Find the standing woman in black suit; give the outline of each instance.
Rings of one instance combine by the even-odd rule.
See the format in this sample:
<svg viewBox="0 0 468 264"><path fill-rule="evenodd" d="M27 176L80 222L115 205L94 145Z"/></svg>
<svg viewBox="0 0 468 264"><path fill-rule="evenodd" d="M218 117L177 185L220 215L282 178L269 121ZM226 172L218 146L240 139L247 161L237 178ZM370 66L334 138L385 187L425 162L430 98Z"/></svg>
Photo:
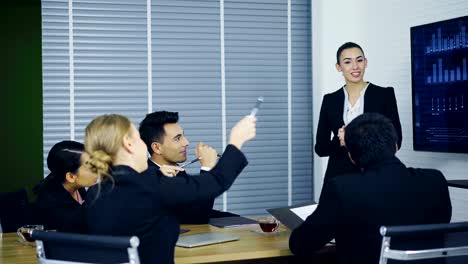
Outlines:
<svg viewBox="0 0 468 264"><path fill-rule="evenodd" d="M247 163L245 156L240 150L243 144L254 137L256 133L256 119L252 116L245 117L232 128L229 143L217 164L206 174L200 176L184 177L155 177L154 167L148 169L147 156L147 146L142 140L138 131L128 118L120 115L104 115L96 118L86 127L85 140L86 151L91 155L87 165L99 175L100 183L89 189L91 200L86 211L88 230L90 234L129 236L137 235L140 240L139 255L142 263L174 263L174 255L175 245L179 235L179 222L174 212L180 206L213 198L221 194L228 189ZM166 176L175 175L175 170L182 171L181 167L165 165L161 167L161 172ZM204 151L203 156L216 158L216 151L211 148L200 148L199 151Z"/></svg>
<svg viewBox="0 0 468 264"><path fill-rule="evenodd" d="M369 82L364 81L364 75L367 64L367 60L362 49L358 44L352 42L348 42L340 46L336 54L336 69L343 74L345 85L333 93L326 94L323 98L316 136L315 152L321 157L329 157L327 169L325 175L325 183L331 178L341 174L356 171L360 169L350 161L345 145L344 138L344 131L345 125L352 121L356 117L362 113L375 112L382 114L391 120L397 132L398 140L398 148L401 148L402 134L397 105L393 87L384 88L373 84Z"/></svg>

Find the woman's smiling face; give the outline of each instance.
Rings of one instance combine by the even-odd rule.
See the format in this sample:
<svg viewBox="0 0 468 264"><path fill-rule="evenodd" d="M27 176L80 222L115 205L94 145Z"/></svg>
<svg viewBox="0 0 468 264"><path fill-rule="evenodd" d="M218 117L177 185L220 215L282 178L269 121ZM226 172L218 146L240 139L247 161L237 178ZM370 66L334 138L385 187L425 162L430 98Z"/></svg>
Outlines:
<svg viewBox="0 0 468 264"><path fill-rule="evenodd" d="M364 55L361 49L356 47L344 49L340 55L339 64L336 64L336 69L343 74L345 79L346 83L358 83L363 81L365 70L367 66L367 60Z"/></svg>

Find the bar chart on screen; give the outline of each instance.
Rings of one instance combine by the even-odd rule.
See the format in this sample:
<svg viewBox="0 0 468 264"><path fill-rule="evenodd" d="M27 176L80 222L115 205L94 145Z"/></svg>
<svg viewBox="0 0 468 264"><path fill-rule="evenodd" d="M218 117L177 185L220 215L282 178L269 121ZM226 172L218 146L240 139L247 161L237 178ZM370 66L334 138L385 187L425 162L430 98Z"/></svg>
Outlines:
<svg viewBox="0 0 468 264"><path fill-rule="evenodd" d="M466 107L468 90L468 16L411 27L412 92L413 106L413 146L415 150L446 152L468 153L468 111Z"/></svg>

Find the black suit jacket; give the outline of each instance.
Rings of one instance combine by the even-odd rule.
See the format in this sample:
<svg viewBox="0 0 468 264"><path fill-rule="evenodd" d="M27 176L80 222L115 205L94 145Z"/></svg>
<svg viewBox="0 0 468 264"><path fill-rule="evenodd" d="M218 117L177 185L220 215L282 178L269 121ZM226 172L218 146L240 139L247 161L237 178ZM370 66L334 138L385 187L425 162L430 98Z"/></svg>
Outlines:
<svg viewBox="0 0 468 264"><path fill-rule="evenodd" d="M141 261L146 264L157 263L174 263L174 248L179 235L179 221L173 213L180 206L213 198L226 191L247 164L245 157L236 147L229 144L215 167L210 171L208 175L188 177L154 177L154 166L143 173L139 173L127 166L116 166L112 168L112 176L115 181L107 180L90 188L88 194L89 205L86 211L89 234L115 235L128 236L137 235L140 240L139 253Z"/></svg>
<svg viewBox="0 0 468 264"><path fill-rule="evenodd" d="M340 146L338 135L338 129L344 125L343 117L345 94L342 88L332 93L328 94L323 97L316 136L315 152L321 157L329 156L328 166L325 175L326 180L342 173L355 172L359 171L358 167L352 164L348 156L346 148ZM391 120L396 130L398 138L398 146L401 147L402 137L402 133L396 100L393 87L383 88L369 83L364 96L364 113L373 112L382 114ZM333 133L333 138L331 139L331 133Z"/></svg>
<svg viewBox="0 0 468 264"><path fill-rule="evenodd" d="M213 208L215 197L207 199L184 205L182 205L174 209L173 212L176 216L181 224L207 224L210 218L222 217L231 216L238 216L228 212L222 212L211 209ZM159 167L155 163L148 159L148 168L152 167L156 177L166 177L160 172ZM176 177L186 178L193 177L189 175L184 171L180 171ZM200 176L210 177L210 173L201 169Z"/></svg>
<svg viewBox="0 0 468 264"><path fill-rule="evenodd" d="M34 210L35 218L39 223L43 224L46 230L55 230L63 232L82 233L86 233L85 208L85 203L81 204L77 202L63 186L61 183L60 185L45 187L39 191ZM86 200L86 191L84 187L79 190L82 199Z"/></svg>
<svg viewBox="0 0 468 264"><path fill-rule="evenodd" d="M325 185L316 211L307 218L305 222L292 232L290 239L290 247L292 252L303 260L308 258L315 251L323 247L326 243L335 238L339 263L350 263L377 264L380 253L381 242L382 238L379 233L380 226L440 223L448 223L451 218L451 204L446 180L440 171L429 169L419 169L407 168L395 157L366 169L361 173L354 173L341 175L332 179Z"/></svg>

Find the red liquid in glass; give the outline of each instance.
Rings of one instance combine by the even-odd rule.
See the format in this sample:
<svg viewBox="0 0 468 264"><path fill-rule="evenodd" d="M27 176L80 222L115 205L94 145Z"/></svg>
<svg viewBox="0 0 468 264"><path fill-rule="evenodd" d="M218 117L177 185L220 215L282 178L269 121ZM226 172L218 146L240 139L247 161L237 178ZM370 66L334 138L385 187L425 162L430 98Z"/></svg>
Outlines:
<svg viewBox="0 0 468 264"><path fill-rule="evenodd" d="M34 239L32 239L30 233L28 232L22 232L22 234L25 240L29 242L34 242Z"/></svg>
<svg viewBox="0 0 468 264"><path fill-rule="evenodd" d="M278 224L274 222L270 222L264 223L265 222L260 222L259 224L261 228L264 232L271 232L275 231L278 225Z"/></svg>

